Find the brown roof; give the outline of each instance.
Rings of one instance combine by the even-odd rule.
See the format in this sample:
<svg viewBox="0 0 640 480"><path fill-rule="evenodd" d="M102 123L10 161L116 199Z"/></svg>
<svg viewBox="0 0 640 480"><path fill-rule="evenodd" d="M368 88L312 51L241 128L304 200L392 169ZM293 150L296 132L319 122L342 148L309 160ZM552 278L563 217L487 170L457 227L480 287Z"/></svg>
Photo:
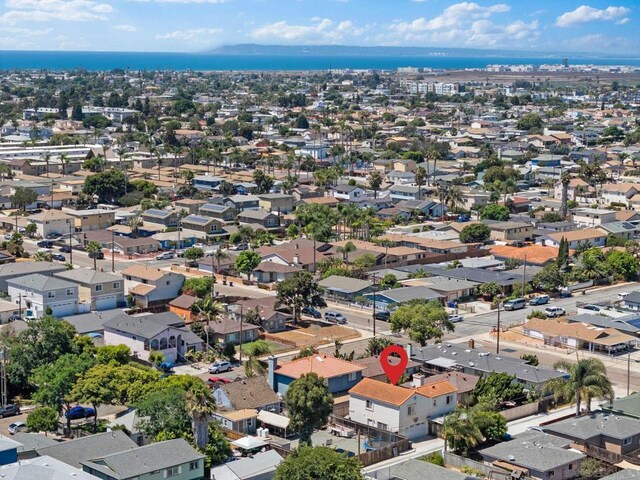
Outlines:
<svg viewBox="0 0 640 480"><path fill-rule="evenodd" d="M289 266L290 265L283 265L279 263L267 261L265 262L261 262L258 266L254 271L264 272L287 273L291 273L300 271L301 269Z"/></svg>
<svg viewBox="0 0 640 480"><path fill-rule="evenodd" d="M364 370L363 366L358 364L323 354L315 354L310 356L301 358L280 366L277 371L277 373L293 378L299 378L304 374L313 372L324 378L331 378L347 374Z"/></svg>
<svg viewBox="0 0 640 480"><path fill-rule="evenodd" d="M437 382L429 383L417 388L416 391L422 395L431 398L453 393L457 392L456 387L446 380L438 381Z"/></svg>
<svg viewBox="0 0 640 480"><path fill-rule="evenodd" d="M239 381L219 385L218 388L224 392L235 410L250 409L256 409L268 405L280 403L280 399L276 394L263 376L255 376Z"/></svg>
<svg viewBox="0 0 640 480"><path fill-rule="evenodd" d="M165 276L168 272L160 269L141 264L134 264L122 271L122 275L126 275L138 278L155 281L160 279Z"/></svg>
<svg viewBox="0 0 640 480"><path fill-rule="evenodd" d="M538 331L544 334L555 336L562 336L574 338L590 342L601 345L615 345L627 342L634 341L635 337L623 333L613 328L607 328L597 327L590 324L577 322L571 323L556 319L544 319L532 318L523 325L523 328Z"/></svg>
<svg viewBox="0 0 640 480"><path fill-rule="evenodd" d="M431 376L426 380L432 383L442 381L447 381L457 388L458 393L465 393L473 390L481 377L478 376L456 371L452 371L436 375Z"/></svg>
<svg viewBox="0 0 640 480"><path fill-rule="evenodd" d="M134 287L128 290L130 294L138 295L142 295L142 296L146 295L152 291L157 287L153 285L139 284Z"/></svg>
<svg viewBox="0 0 640 480"><path fill-rule="evenodd" d="M60 220L67 219L71 220L74 218L69 215L61 211L52 209L53 210L44 210L40 213L32 215L27 218L32 221L41 221L56 220Z"/></svg>
<svg viewBox="0 0 640 480"><path fill-rule="evenodd" d="M168 303L170 305L178 308L189 309L191 308L193 304L199 300L199 298L194 296L183 294Z"/></svg>
<svg viewBox="0 0 640 480"><path fill-rule="evenodd" d="M301 202L307 204L320 204L332 206L340 204L340 200L334 197L330 196L326 196L324 197L314 197L302 199Z"/></svg>
<svg viewBox="0 0 640 480"><path fill-rule="evenodd" d="M524 261L525 259L529 263L540 265L543 265L549 261L557 258L559 249L555 247L536 245L528 245L522 248L503 245L495 245L490 248L491 254L498 258L509 258Z"/></svg>
<svg viewBox="0 0 640 480"><path fill-rule="evenodd" d="M601 187L603 192L611 192L624 193L628 192L632 188L639 190L638 185L633 183L620 183L618 184L605 184Z"/></svg>
<svg viewBox="0 0 640 480"><path fill-rule="evenodd" d="M365 378L349 390L350 395L353 394L398 406L403 404L415 394L419 394L428 398L432 398L457 392L456 387L446 380L441 380L415 388L407 388L390 384L369 378Z"/></svg>
<svg viewBox="0 0 640 480"><path fill-rule="evenodd" d="M616 221L627 221L636 217L640 217L640 215L638 212L630 210L622 210L616 212L615 217ZM640 194L636 194L629 200L633 200L635 199L640 202Z"/></svg>
<svg viewBox="0 0 640 480"><path fill-rule="evenodd" d="M236 321L226 317L222 317L216 321L211 323L211 328L216 334L220 334L224 335L230 333L240 332L241 326L239 321ZM258 326L251 324L247 322L243 322L242 328L244 331L253 330L257 330L260 328Z"/></svg>
<svg viewBox="0 0 640 480"><path fill-rule="evenodd" d="M603 231L597 228L588 228L586 229L578 230L561 232L550 234L549 233L548 237L554 240L559 242L563 237L569 242L574 241L580 241L593 239L595 238L606 237L606 233L603 233Z"/></svg>
<svg viewBox="0 0 640 480"><path fill-rule="evenodd" d="M380 358L376 356L369 357L358 359L359 364L365 367L363 374L364 377L377 377L383 375L384 371L380 362ZM408 360L407 364L406 369L416 368L421 366L421 363L412 360ZM392 365L399 363L400 359L396 357L388 357L388 363Z"/></svg>

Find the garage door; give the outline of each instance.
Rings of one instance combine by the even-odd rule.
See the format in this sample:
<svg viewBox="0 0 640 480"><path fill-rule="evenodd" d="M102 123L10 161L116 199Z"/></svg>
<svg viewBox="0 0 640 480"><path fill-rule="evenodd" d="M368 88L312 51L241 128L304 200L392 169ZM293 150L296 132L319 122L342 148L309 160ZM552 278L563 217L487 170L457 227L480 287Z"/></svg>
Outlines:
<svg viewBox="0 0 640 480"><path fill-rule="evenodd" d="M113 309L117 307L117 295L110 295L112 296L107 296L96 298L96 310L104 310Z"/></svg>

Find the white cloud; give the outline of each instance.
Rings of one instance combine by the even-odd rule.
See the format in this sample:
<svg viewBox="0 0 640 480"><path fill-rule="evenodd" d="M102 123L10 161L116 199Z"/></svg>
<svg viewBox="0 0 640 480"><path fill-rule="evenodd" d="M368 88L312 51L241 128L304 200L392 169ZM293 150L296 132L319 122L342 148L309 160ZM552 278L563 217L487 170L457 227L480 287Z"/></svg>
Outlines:
<svg viewBox="0 0 640 480"><path fill-rule="evenodd" d="M222 29L214 28L196 28L198 29L178 30L163 34L159 34L154 37L158 40L165 40L181 42L187 41L193 43L199 43L210 42L210 37L222 33Z"/></svg>
<svg viewBox="0 0 640 480"><path fill-rule="evenodd" d="M110 4L97 2L92 0L6 0L5 4L7 11L0 16L0 23L5 24L14 24L24 22L75 21L88 21L105 20L108 18L106 14L112 13L114 10Z"/></svg>
<svg viewBox="0 0 640 480"><path fill-rule="evenodd" d="M608 6L606 9L598 9L585 5L583 5L570 12L565 12L557 18L555 24L559 27L570 27L576 25L598 20L604 20L604 21L620 19L621 17L625 17L630 13L630 9L625 7Z"/></svg>
<svg viewBox="0 0 640 480"><path fill-rule="evenodd" d="M491 18L497 15L510 11L510 6L502 3L486 6L482 6L473 2L462 2L448 6L438 15L432 18L422 17L409 21L394 21L387 29L388 33L376 39L379 43L389 44L400 43L424 44L459 47L480 47L517 46L519 42L531 46L530 41L539 37L539 24L537 20L527 23L520 20L516 20L509 23L498 23Z"/></svg>
<svg viewBox="0 0 640 480"><path fill-rule="evenodd" d="M602 52L621 51L637 51L640 46L640 42L631 40L627 38L616 36L611 36L599 33L595 33L580 37L564 40L562 44L565 48L570 50L591 52L596 51Z"/></svg>
<svg viewBox="0 0 640 480"><path fill-rule="evenodd" d="M630 18L626 17L616 22L615 21L616 25L622 25L626 24L630 22Z"/></svg>
<svg viewBox="0 0 640 480"><path fill-rule="evenodd" d="M136 32L137 30L137 28L135 26L126 24L121 24L119 25L115 25L113 28L116 30L124 31L129 32Z"/></svg>
<svg viewBox="0 0 640 480"><path fill-rule="evenodd" d="M327 18L312 17L310 25L291 25L283 20L254 29L251 33L251 37L257 40L268 41L300 42L307 43L330 43L334 44L344 41L346 37L358 37L368 30L368 26L359 27L351 21L344 21L337 23Z"/></svg>

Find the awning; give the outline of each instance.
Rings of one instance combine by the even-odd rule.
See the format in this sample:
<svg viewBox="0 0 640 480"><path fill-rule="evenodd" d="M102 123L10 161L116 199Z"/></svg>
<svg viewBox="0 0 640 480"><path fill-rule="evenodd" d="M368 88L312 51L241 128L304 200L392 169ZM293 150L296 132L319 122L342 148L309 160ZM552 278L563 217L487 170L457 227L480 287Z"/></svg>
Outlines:
<svg viewBox="0 0 640 480"><path fill-rule="evenodd" d="M287 417L271 412L263 410L258 413L257 419L263 423L269 425L277 427L282 429L286 429L289 427L290 419Z"/></svg>
<svg viewBox="0 0 640 480"><path fill-rule="evenodd" d="M232 442L230 443L234 446L246 450L250 450L260 448L268 445L267 443L260 439L256 437L250 436L246 436Z"/></svg>
<svg viewBox="0 0 640 480"><path fill-rule="evenodd" d="M438 357L430 360L426 360L425 363L439 367L449 369L455 366L458 363L454 360L442 357Z"/></svg>

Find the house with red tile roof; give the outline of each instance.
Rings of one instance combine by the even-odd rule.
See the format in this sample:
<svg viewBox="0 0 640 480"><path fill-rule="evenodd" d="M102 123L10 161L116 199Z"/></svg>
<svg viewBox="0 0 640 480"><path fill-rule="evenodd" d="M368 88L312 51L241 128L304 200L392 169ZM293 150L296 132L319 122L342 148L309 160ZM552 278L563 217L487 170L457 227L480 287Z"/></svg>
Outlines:
<svg viewBox="0 0 640 480"><path fill-rule="evenodd" d="M415 375L413 385L408 388L368 378L364 379L355 386L349 390L349 418L356 422L397 433L411 439L419 438L437 430L437 425L431 421L446 414L455 409L457 402L457 388L447 380L438 380L431 382L422 375Z"/></svg>

